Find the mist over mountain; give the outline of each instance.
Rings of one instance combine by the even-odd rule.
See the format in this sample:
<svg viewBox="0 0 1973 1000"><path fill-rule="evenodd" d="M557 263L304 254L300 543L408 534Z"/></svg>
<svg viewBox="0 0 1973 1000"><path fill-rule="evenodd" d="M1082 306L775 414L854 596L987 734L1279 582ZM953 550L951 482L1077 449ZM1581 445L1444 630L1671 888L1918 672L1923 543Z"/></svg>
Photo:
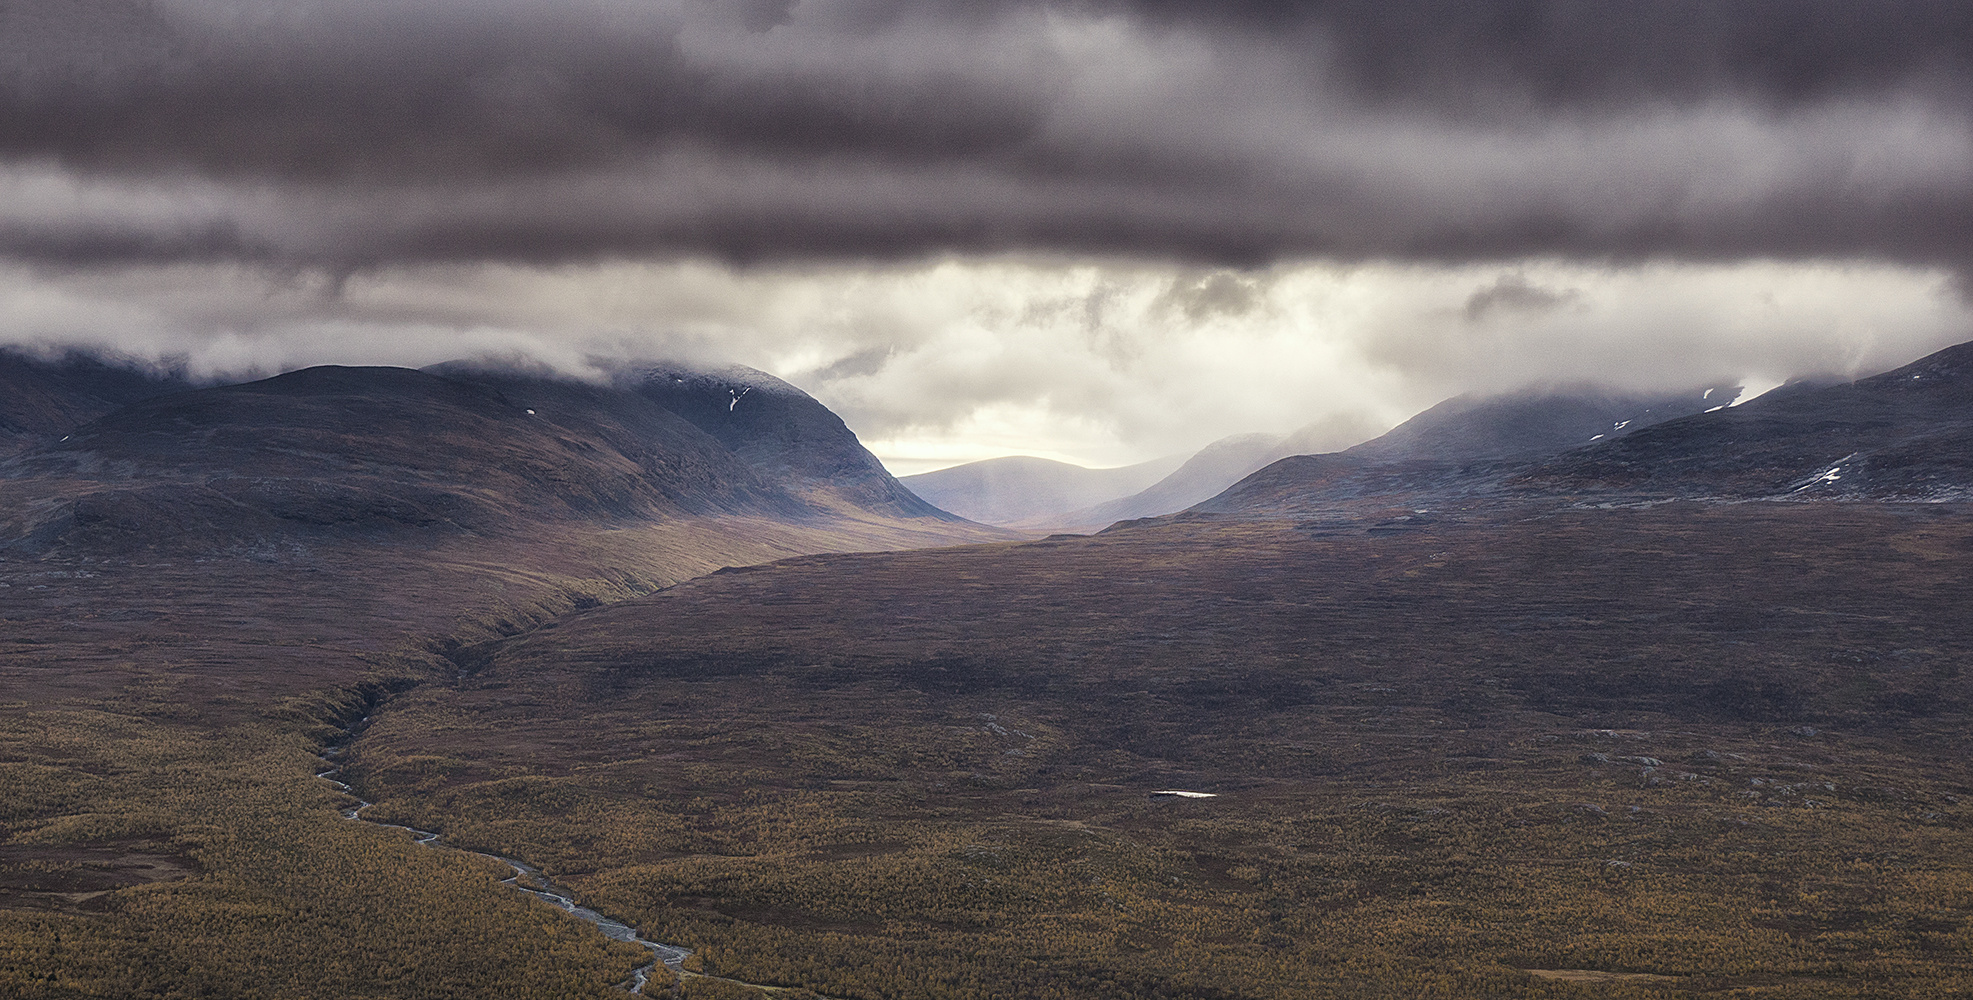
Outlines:
<svg viewBox="0 0 1973 1000"><path fill-rule="evenodd" d="M17 348L0 348L0 455L52 441L87 422L133 402L193 387L191 380L181 374L132 363L120 363L73 349L53 357L36 357Z"/></svg>
<svg viewBox="0 0 1973 1000"><path fill-rule="evenodd" d="M1852 382L1806 382L1779 388L1745 404L1662 424L1605 446L1576 450L1551 460L1513 480L1515 487L1529 491L1645 498L1826 499L1942 502L1973 498L1973 342L1948 348L1896 369Z"/></svg>
<svg viewBox="0 0 1973 1000"><path fill-rule="evenodd" d="M553 522L607 527L740 517L819 527L846 520L951 526L962 537L978 537L976 528L913 497L893 480L831 413L795 389L758 373L643 372L621 385L598 385L554 375L452 363L427 370L323 366L247 383L170 392L175 386L117 376L108 390L134 396L156 390L0 465L0 482L34 500L11 505L4 516L11 547L41 553L53 546L205 548L297 538L329 541L348 531L372 539L400 532L520 537ZM53 397L48 412L82 414L110 404L94 387L100 378ZM41 365L49 385L64 370ZM16 365L27 381L35 366Z"/></svg>
<svg viewBox="0 0 1973 1000"><path fill-rule="evenodd" d="M1050 521L1050 525L1069 530L1094 530L1120 520L1159 515L1181 510L1223 490L1226 486L1281 456L1286 437L1279 435L1256 433L1230 436L1211 443L1187 459L1182 466L1141 491L1064 514ZM1037 519L1026 526L1040 526L1043 519Z"/></svg>
<svg viewBox="0 0 1973 1000"><path fill-rule="evenodd" d="M1583 443L1628 434L1652 424L1705 409L1715 395L1730 402L1737 387L1704 387L1677 394L1637 395L1591 386L1563 389L1537 389L1504 396L1462 396L1442 402L1376 438L1334 453L1321 446L1334 441L1333 429L1318 423L1288 435L1240 434L1208 445L1172 475L1138 494L1065 515L1055 522L1076 530L1096 530L1118 522L1170 514L1198 505L1201 510L1219 511L1220 493L1241 484L1248 502L1258 502L1259 490L1296 493L1299 472L1287 469L1270 472L1268 487L1247 486L1242 480L1293 456L1323 456L1323 461L1298 464L1295 469L1319 469L1318 476L1329 477L1340 469L1377 469L1387 474L1401 467L1408 476L1467 479L1474 463L1510 462L1554 454Z"/></svg>
<svg viewBox="0 0 1973 1000"><path fill-rule="evenodd" d="M1362 432L1360 422L1352 420L1322 420L1285 434L1252 433L1231 435L1208 444L1158 480L1137 491L1074 509L1015 522L1011 526L1032 530L1095 531L1121 520L1170 514L1211 497L1248 474L1283 456L1333 448L1340 440L1355 440Z"/></svg>
<svg viewBox="0 0 1973 1000"><path fill-rule="evenodd" d="M1379 437L1345 450L1347 454L1374 460L1462 463L1484 460L1509 460L1545 456L1602 440L1628 436L1652 425L1714 407L1730 405L1741 391L1739 386L1713 385L1673 394L1644 395L1621 393L1594 386L1526 392L1500 396L1461 396L1438 404Z"/></svg>
<svg viewBox="0 0 1973 1000"><path fill-rule="evenodd" d="M1774 500L1844 499L1936 502L1964 499L1973 489L1973 344L1961 344L1885 373L1853 381L1803 379L1741 402L1742 387L1717 387L1660 399L1585 394L1447 401L1378 439L1339 453L1293 457L1274 463L1190 511L1199 514L1273 515L1311 513L1359 504L1434 505L1452 502L1557 499L1621 503L1677 499Z"/></svg>
<svg viewBox="0 0 1973 1000"><path fill-rule="evenodd" d="M1657 423L1729 404L1741 390L1736 386L1709 386L1672 394L1632 395L1591 387L1534 390L1501 396L1454 398L1424 411L1380 437L1339 452L1295 455L1270 464L1189 510L1209 514L1316 511L1330 505L1376 501L1399 505L1436 503L1500 490L1503 478L1528 466L1533 460L1602 441L1625 437Z"/></svg>

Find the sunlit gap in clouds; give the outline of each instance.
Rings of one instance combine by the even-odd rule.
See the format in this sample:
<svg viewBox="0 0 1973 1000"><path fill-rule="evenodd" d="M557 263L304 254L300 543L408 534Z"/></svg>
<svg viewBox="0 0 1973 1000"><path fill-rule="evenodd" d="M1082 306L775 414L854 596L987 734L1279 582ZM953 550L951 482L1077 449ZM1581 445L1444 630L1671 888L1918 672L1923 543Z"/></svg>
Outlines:
<svg viewBox="0 0 1973 1000"><path fill-rule="evenodd" d="M466 355L525 356L581 376L614 359L663 359L752 365L795 383L836 411L897 474L1001 455L1028 454L1091 465L1119 465L1191 450L1230 433L1290 431L1321 420L1334 448L1371 436L1449 395L1506 391L1528 384L1590 382L1631 389L1674 388L1736 378L1763 385L1804 374L1864 375L1973 336L1973 316L1946 271L1871 263L1648 264L1618 267L1547 260L1453 266L1292 262L1249 271L1118 260L1025 255L945 258L928 262L739 268L698 261L557 266L458 265L385 268L333 279L314 272L203 264L66 270L14 266L0 271L0 340L101 346L147 358L180 357L195 373L269 373L318 363L422 365Z"/></svg>

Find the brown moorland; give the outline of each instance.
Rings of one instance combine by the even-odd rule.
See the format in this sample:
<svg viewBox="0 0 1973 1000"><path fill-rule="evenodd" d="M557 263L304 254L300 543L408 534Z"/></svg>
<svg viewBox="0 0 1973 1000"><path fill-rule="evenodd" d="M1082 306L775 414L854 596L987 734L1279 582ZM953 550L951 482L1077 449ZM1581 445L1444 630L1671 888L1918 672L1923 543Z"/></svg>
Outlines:
<svg viewBox="0 0 1973 1000"><path fill-rule="evenodd" d="M885 502L880 474L843 493L756 465L685 421L576 384L505 385L502 390L400 370L328 370L273 382L143 398L88 424L28 427L39 443L0 471L0 997L603 997L647 956L498 883L509 871L481 857L415 847L404 834L341 819L348 799L315 777L317 751L388 692L456 675L455 651L568 611L660 588L718 568L822 550L923 546L1002 534ZM91 417L94 396L54 413Z"/></svg>
<svg viewBox="0 0 1973 1000"><path fill-rule="evenodd" d="M464 675L398 695L357 745L353 773L382 814L444 832L450 842L534 859L593 903L696 951L696 969L844 997L1773 996L1945 996L1973 985L1968 848L1964 582L1973 566L1973 520L1953 505L1680 503L1612 510L1525 506L1282 521L1185 521L1025 544L800 559L713 575L468 651Z"/></svg>
<svg viewBox="0 0 1973 1000"><path fill-rule="evenodd" d="M344 774L376 806L365 816L440 831L449 845L527 859L592 905L695 952L683 980L658 976L651 993L857 997L1950 996L1967 990L1973 893L1967 837L1965 603L1973 524L1960 504L1894 502L1916 485L1940 501L1958 487L1953 386L1850 394L1822 425L1749 408L1665 422L1624 445L1549 461L1399 462L1326 484L1302 481L1294 459L1205 511L1082 537L907 552L818 555L995 537L913 506L825 412L794 397L739 421L743 384L676 372L633 393L502 376L342 371L249 390L137 399L61 443L52 424L0 472L0 618L0 995L32 997L604 997L647 955L498 882L510 870L469 852L415 847L403 832L347 821L315 755L367 715ZM1661 502L1680 464L1740 424L1760 432L1751 452L1785 458L1746 482L1764 497L1790 461L1818 477L1829 427L1862 441L1866 472L1781 502ZM1901 460L1913 415L1943 443L1918 466Z"/></svg>

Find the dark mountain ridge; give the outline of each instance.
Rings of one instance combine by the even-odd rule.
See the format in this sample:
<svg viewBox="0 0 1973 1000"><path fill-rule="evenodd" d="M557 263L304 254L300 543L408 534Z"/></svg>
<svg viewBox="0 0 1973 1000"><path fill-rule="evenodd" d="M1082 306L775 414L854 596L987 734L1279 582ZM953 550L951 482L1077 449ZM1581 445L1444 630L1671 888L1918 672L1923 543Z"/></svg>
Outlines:
<svg viewBox="0 0 1973 1000"><path fill-rule="evenodd" d="M1627 436L1651 426L1717 406L1728 405L1739 388L1731 385L1705 386L1683 392L1651 395L1615 392L1592 384L1536 390L1528 393L1486 397L1467 395L1443 401L1377 438L1346 450L1342 453L1376 461L1412 461L1457 464L1542 457L1603 440Z"/></svg>
<svg viewBox="0 0 1973 1000"><path fill-rule="evenodd" d="M1973 342L1950 347L1892 371L1852 381L1802 380L1735 405L1721 388L1662 400L1580 393L1470 401L1454 400L1427 411L1383 437L1343 452L1291 457L1264 468L1185 514L1208 516L1267 516L1316 513L1354 506L1435 506L1451 502L1565 499L1581 502L1637 502L1673 499L1955 501L1973 498Z"/></svg>
<svg viewBox="0 0 1973 1000"><path fill-rule="evenodd" d="M736 365L714 371L696 371L660 364L619 374L616 384L682 418L723 445L769 481L778 482L815 503L911 518L959 519L928 503L899 483L859 441L838 416L798 388L768 374Z"/></svg>
<svg viewBox="0 0 1973 1000"><path fill-rule="evenodd" d="M0 455L51 442L79 426L136 401L191 388L195 385L183 372L156 369L72 350L52 357L38 357L16 348L0 348Z"/></svg>
<svg viewBox="0 0 1973 1000"><path fill-rule="evenodd" d="M1627 437L1657 424L1725 404L1740 390L1732 386L1701 387L1682 392L1651 395L1619 393L1596 387L1575 385L1493 397L1460 396L1434 406L1379 437L1340 452L1285 457L1244 478L1219 495L1189 508L1186 513L1221 515L1278 515L1303 513L1366 502L1387 505L1426 505L1503 494L1505 480L1541 459L1571 448Z"/></svg>
<svg viewBox="0 0 1973 1000"><path fill-rule="evenodd" d="M1568 452L1512 479L1518 490L1646 498L1819 499L1938 501L1973 499L1973 342L1951 347L1889 372L1846 383L1786 386L1741 406L1668 422L1603 446Z"/></svg>
<svg viewBox="0 0 1973 1000"><path fill-rule="evenodd" d="M707 517L753 517L804 525L848 518L966 524L911 496L889 478L834 415L783 382L747 392L751 412L722 426L691 407L688 393L655 386L656 374L623 385L598 385L550 375L454 363L434 369L316 367L252 382L142 398L0 465L0 476L31 498L12 506L8 536L27 551L44 551L60 538L122 548L134 540L210 547L227 538L326 530L462 532L489 535L524 533L546 522L648 523ZM665 374L666 385L696 385L700 398L730 381ZM670 408L672 404L725 433L724 441Z"/></svg>

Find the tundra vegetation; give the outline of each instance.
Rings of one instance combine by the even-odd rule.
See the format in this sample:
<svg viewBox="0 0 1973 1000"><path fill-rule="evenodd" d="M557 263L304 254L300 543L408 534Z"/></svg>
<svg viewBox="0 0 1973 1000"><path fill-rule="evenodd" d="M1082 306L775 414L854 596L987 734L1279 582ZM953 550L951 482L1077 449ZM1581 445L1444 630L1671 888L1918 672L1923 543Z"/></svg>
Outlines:
<svg viewBox="0 0 1973 1000"><path fill-rule="evenodd" d="M783 556L962 539L964 529L895 520L559 522L487 536L443 524L304 524L263 540L216 520L156 529L143 496L71 517L79 539L0 559L0 996L36 998L608 998L650 956L509 887L488 852L525 860L596 908L695 954L645 991L687 997L972 997L1953 997L1973 988L1973 823L1967 778L1973 520L1964 504L1859 501L1590 504L1528 493L1393 508L1376 499L1142 523L1091 536L882 553ZM417 847L405 833L349 820L316 755L370 717L341 759L375 819L439 831L453 850ZM60 480L0 480L9 518L43 524ZM212 511L245 496L270 524L295 504L237 482L176 510Z"/></svg>
<svg viewBox="0 0 1973 1000"><path fill-rule="evenodd" d="M1959 584L1973 555L1973 522L1946 506L1673 504L1644 510L1446 514L1384 530L1275 522L1174 524L1045 542L878 555L809 557L711 577L436 656L373 654L368 686L213 707L227 723L193 713L167 671L137 674L115 691L11 708L6 731L6 990L26 996L607 996L645 956L498 884L507 872L471 854L415 848L404 834L344 821L312 754L374 700L375 720L351 750L349 775L384 819L440 830L449 844L529 859L594 906L696 952L685 971L836 996L1945 996L1968 985L1969 853ZM168 867L156 882L73 852L113 845ZM655 990L739 996L750 987L690 976ZM1168 787L1218 792L1213 799L1152 800Z"/></svg>
<svg viewBox="0 0 1973 1000"><path fill-rule="evenodd" d="M1387 533L1267 524L1168 525L1079 540L878 556L815 557L702 579L652 597L577 615L489 650L480 670L394 699L359 748L355 772L386 815L444 831L454 842L535 859L594 904L698 950L689 969L848 997L1945 996L1968 985L1971 915L1960 581L1973 554L1973 523L1947 509L1800 504L1458 516ZM1213 799L1152 800L1168 787L1218 792Z"/></svg>

